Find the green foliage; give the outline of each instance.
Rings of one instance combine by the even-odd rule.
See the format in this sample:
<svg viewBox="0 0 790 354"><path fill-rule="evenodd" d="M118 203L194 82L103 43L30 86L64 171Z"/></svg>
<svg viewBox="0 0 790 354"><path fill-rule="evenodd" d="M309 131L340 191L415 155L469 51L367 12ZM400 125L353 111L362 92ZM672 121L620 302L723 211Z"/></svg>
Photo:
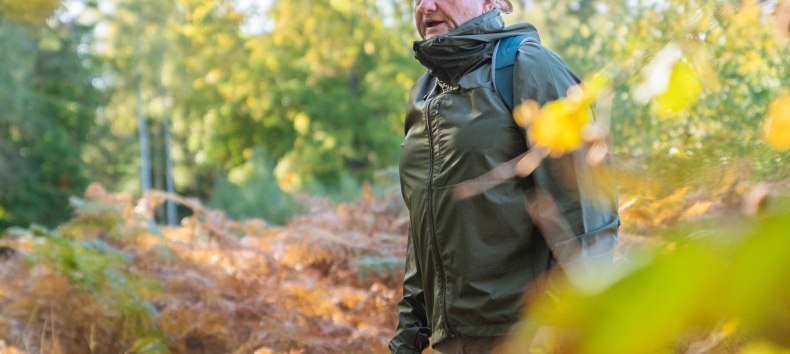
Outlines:
<svg viewBox="0 0 790 354"><path fill-rule="evenodd" d="M153 1L119 1L117 11L100 14L100 22L109 28L100 53L107 63L105 76L114 78L104 90L110 97L99 121L103 135L97 134L89 149L92 178L115 189L136 190L137 164L120 163L104 156L118 154L133 162L136 150L133 84L140 78L143 110L152 127L153 138L167 115L172 119L174 139L172 148L176 166L176 183L179 191L205 198L211 197L217 176L225 176L247 162L252 149L263 145L278 165L276 175L281 185L288 190L334 190L344 187L350 177L356 186L364 179L371 179L375 170L391 166L397 157L408 87L422 70L409 51L412 35L410 3L356 0L351 2L317 1L275 2L267 17L274 27L265 33L243 33L240 24L247 19L229 2L189 0L175 6ZM154 156L164 154L155 143Z"/></svg>
<svg viewBox="0 0 790 354"><path fill-rule="evenodd" d="M152 337L148 338L143 338L136 341L130 350L131 353L140 354L165 354L170 353L165 342L164 342L162 338L156 337Z"/></svg>
<svg viewBox="0 0 790 354"><path fill-rule="evenodd" d="M46 288L58 277L63 277L69 285L76 289L71 295L80 298L84 313L72 314L76 316L93 316L91 326L112 328L111 339L113 347L118 346L135 353L168 353L167 342L161 331L158 312L151 301L160 291L159 282L139 270L131 253L118 246L119 242L132 240L143 231L130 226L116 206L98 201L87 201L73 197L70 201L75 210L75 217L52 231L40 226L33 226L29 228L10 228L7 233L17 245L26 244L30 247L22 253L27 266L38 269L39 275L28 280L29 286ZM62 293L69 293L68 289L56 289ZM65 305L65 310L79 311Z"/></svg>
<svg viewBox="0 0 790 354"><path fill-rule="evenodd" d="M130 261L129 254L115 248L100 240L84 240L80 241L65 239L56 235L51 235L33 241L35 246L29 260L33 264L46 264L56 271L66 276L72 283L96 296L112 301L126 316L155 316L156 312L151 305L144 301L140 295L140 291L150 289L151 285L144 279L129 272Z"/></svg>
<svg viewBox="0 0 790 354"><path fill-rule="evenodd" d="M253 218L262 218L272 223L283 224L289 220L293 214L300 211L299 204L288 194L280 190L273 172L274 164L263 148L259 148L254 150L250 159L244 164L229 171L228 177L222 177L218 180L208 205L213 208L221 209L234 219Z"/></svg>
<svg viewBox="0 0 790 354"><path fill-rule="evenodd" d="M618 154L648 159L669 154L681 156L700 154L713 154L724 160L747 159L753 162L759 176L778 170L774 164L765 165L761 161L776 161L786 165L788 156L776 153L768 156L761 139L763 119L769 102L785 91L790 78L786 60L790 55L790 47L778 44L768 15L757 1L672 0L666 3L598 0L581 2L569 1L535 3L520 16L537 23L547 45L561 54L574 70L586 76L598 70L608 73L615 81L614 92L605 106L609 108L599 112L599 118L610 124L614 151ZM653 74L646 69L648 63L657 60L657 54L669 45L676 47L695 70L687 77L690 83L701 79L702 93L698 102L686 110L663 120L660 107L656 103L646 104L636 99L639 85ZM690 88L683 84L683 90L672 90L674 96Z"/></svg>
<svg viewBox="0 0 790 354"><path fill-rule="evenodd" d="M784 279L790 268L790 262L786 256L790 250L790 243L786 237L790 222L790 214L778 214L728 225L710 224L703 231L697 226L694 238L677 234L666 237L679 240L671 243L659 254L635 256L619 268L628 273L601 291L591 291L578 288L566 278L553 278L553 296L540 296L531 303L527 322L513 344L522 348L530 347L540 325L554 327L553 334L542 345L576 353L650 353L683 351L693 344L680 340L685 335L703 329L711 332L711 348L738 332L741 337L739 347L766 341L776 347L789 348L790 314L786 311L790 297L790 287Z"/></svg>
<svg viewBox="0 0 790 354"><path fill-rule="evenodd" d="M78 45L89 36L90 28L75 26L67 30L61 27L47 28L26 27L13 22L13 18L0 17L0 46L13 49L0 52L0 106L3 112L0 123L0 206L5 212L0 215L0 228L38 222L52 227L68 217L67 196L81 192L87 184L80 155L92 122L98 101L91 83L90 69L86 66L89 60L78 53Z"/></svg>
<svg viewBox="0 0 790 354"><path fill-rule="evenodd" d="M74 239L61 234L61 230L75 231L77 225L93 224L96 219L91 216L83 219L74 219L63 229L52 232L42 228L15 229L9 234L29 239L33 246L30 252L26 254L26 260L30 266L44 267L49 270L66 277L70 284L76 286L81 296L90 296L106 315L117 318L119 327L118 339L137 349L132 351L139 353L165 353L164 339L158 326L157 311L149 300L159 289L158 283L141 274L133 265L130 254L100 239ZM44 277L31 279L31 281L50 281ZM107 223L92 225L101 228L111 226ZM113 233L113 227L101 231Z"/></svg>
<svg viewBox="0 0 790 354"><path fill-rule="evenodd" d="M257 220L229 220L220 212L207 209L194 199L176 198L195 212L179 226L157 229L150 218L133 212L132 205L153 202L147 198L136 203L125 194L110 194L94 183L85 193L85 199L72 198L75 217L54 231L42 227L12 228L0 242L0 322L1 352L6 345L37 353L180 353L197 354L275 352L320 352L377 353L384 350L383 336L391 329L397 299L393 290L401 278L394 269L403 257L405 238L399 236L406 226L398 198L375 199L369 187L365 198L348 205L335 205L322 198L312 198L308 215L301 216L285 226L272 226Z"/></svg>
<svg viewBox="0 0 790 354"><path fill-rule="evenodd" d="M275 27L269 38L263 38L259 45L266 45L283 54L272 66L259 68L274 72L275 80L283 83L278 94L287 99L276 116L283 116L287 119L279 123L290 125L295 135L292 149L285 154L278 169L280 179L298 189L310 178L329 186L338 186L344 173L357 178L371 179L375 170L390 166L397 159L401 118L407 96L407 88L423 69L412 59L408 37L403 35L403 27L383 25L386 19L394 20L397 25L404 19L396 12L388 16L383 13L382 3L365 0L356 0L351 2L317 1L277 2L272 11ZM402 4L393 4L396 10L402 10Z"/></svg>
<svg viewBox="0 0 790 354"><path fill-rule="evenodd" d="M412 57L412 5L409 1L321 0L275 1L267 16L272 26L262 33L243 33L242 22L250 20L229 1L72 0L86 7L75 19L52 15L59 2L50 0L0 0L0 211L0 228L37 222L52 227L68 217L67 197L83 191L88 176L118 190L137 191L139 174L135 108L138 82L143 115L149 120L158 177L162 176L164 121L171 121L178 191L204 198L234 218L259 217L282 224L299 209L283 189L332 195L346 201L376 172L396 164L408 87L424 69ZM789 87L788 48L777 43L756 0L673 0L667 1L561 0L552 2L533 2L520 16L538 24L546 45L560 53L576 72L586 76L601 68L613 81L613 94L600 96L598 120L610 125L615 159L624 169L622 184L640 198L658 202L641 210L658 225L687 219L691 208L707 212L713 203L692 204L697 195L707 193L740 202L739 181L790 177L789 157L764 145L759 138L767 105ZM246 297L261 278L274 285L301 275L305 258L324 272L348 266L367 281L390 278L404 248L400 237L368 237L378 232L401 233L395 226L370 226L388 210L368 206L328 208L321 220L326 230L347 230L356 222L359 230L337 237L302 220L280 241L296 243L289 257L255 255L256 266L240 267L221 284L209 272L185 280L171 279L171 267L185 259L206 259L200 266L183 266L184 273L217 268L217 255L226 271L234 261L250 261L231 248L206 252L183 243L182 234L210 235L214 247L238 244L215 225L201 232L183 229L169 243L183 248L177 256L151 219L129 228L118 209L75 199L76 218L53 231L37 225L7 233L33 245L27 256L33 268L52 271L84 296L99 304L112 333L127 352L165 353L177 338L185 353L194 341L193 324L202 320L199 333L226 336L239 344L235 333L253 333L261 324L290 322L301 307L285 307L277 317L248 310L283 295L279 287L231 311L209 307L225 295L218 288L235 291L234 300ZM787 214L721 228L699 223L665 237L672 243L662 254L638 259L632 271L606 289L579 291L561 281L555 288L560 300L538 299L525 338L541 323L571 330L555 334L555 340L577 352L659 352L682 348L677 339L700 328L721 340L737 331L758 348L786 346L789 290L781 276L788 272ZM158 287L142 274L131 254L148 256L171 285L170 292L188 294L182 302L171 301L168 340L162 335L157 312L148 300ZM655 74L648 69L668 47L680 54L666 75L670 89L647 100L637 100L640 85ZM291 290L312 312L327 314L323 291ZM295 266L291 274L268 273L275 259ZM354 309L364 314L387 312L384 301L375 306ZM289 331L277 348L308 332ZM245 320L244 331L216 324ZM28 281L46 288L52 284L36 277ZM304 328L326 327L300 318ZM95 24L102 24L101 39L93 36ZM247 237L244 242L266 242Z"/></svg>
<svg viewBox="0 0 790 354"><path fill-rule="evenodd" d="M361 256L350 261L350 266L357 270L360 278L364 280L368 277L378 275L385 275L395 274L402 270L405 259L400 257L381 257Z"/></svg>
<svg viewBox="0 0 790 354"><path fill-rule="evenodd" d="M263 145L276 163L275 176L283 189L347 195L377 171L396 164L408 87L424 69L411 57L410 44L415 38L411 3L399 1L275 1L265 16L270 25L261 33L243 32L243 22L255 20L228 1L188 0L175 3L156 1L73 1L85 7L71 19L62 12L43 25L57 4L48 0L28 2L7 0L1 3L0 42L6 50L0 53L0 105L6 113L0 119L0 209L3 226L42 222L51 226L66 217L65 199L85 187L85 175L116 190L137 191L139 183L139 148L136 137L135 88L140 83L140 100L153 140L155 186L164 187L164 121L172 123L176 186L180 193L210 199L216 187L233 189L221 179L247 163L252 150ZM757 177L786 175L787 156L765 149L759 137L766 105L786 88L788 49L778 44L756 1L673 0L663 5L652 2L619 2L611 0L561 1L553 2L526 2L530 6L514 16L536 22L547 46L559 52L576 72L586 76L601 68L614 79L614 94L600 98L612 109L599 111L599 119L610 125L614 152L625 158L660 159L668 155L679 157L715 156L723 161L751 159ZM668 43L678 48L692 69L682 78L702 80L702 94L689 109L661 118L661 104L634 102L636 88L651 74L644 69ZM24 12L36 18L31 22L14 15ZM96 24L104 28L97 38L91 31Z"/></svg>
<svg viewBox="0 0 790 354"><path fill-rule="evenodd" d="M653 221L651 233L663 234L663 247L648 255L631 252L619 267L621 278L606 284L590 284L589 272L601 269L567 267L546 279L548 292L536 295L529 304L524 325L508 351L595 353L730 352L783 352L790 349L790 315L787 311L790 288L783 279L790 269L786 256L790 249L786 231L790 225L786 196L763 185L746 194L743 181L786 178L788 155L769 149L762 139L767 106L782 107L787 79L786 60L790 48L778 45L758 1L677 0L662 4L638 2L630 5L608 1L589 1L584 14L575 19L581 3L561 1L558 12L545 11L542 21L558 31L543 31L548 43L558 43L574 66L597 68L614 79L613 94L599 98L605 128L611 126L623 184L631 199L624 212L626 224L639 214ZM767 193L775 201L774 215L742 220L735 207L752 214L765 208ZM688 220L706 213L706 219L662 233L672 222ZM780 143L787 138L785 130L773 128ZM648 200L646 206L633 206L638 199ZM785 112L774 114L783 126ZM727 214L728 222L711 214ZM707 195L711 202L698 198Z"/></svg>

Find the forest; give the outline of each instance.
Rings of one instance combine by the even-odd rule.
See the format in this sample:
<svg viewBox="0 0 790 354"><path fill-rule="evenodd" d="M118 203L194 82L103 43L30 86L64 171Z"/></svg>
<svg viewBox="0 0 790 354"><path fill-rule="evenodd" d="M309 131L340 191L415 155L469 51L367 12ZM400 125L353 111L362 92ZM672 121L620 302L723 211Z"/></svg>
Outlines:
<svg viewBox="0 0 790 354"><path fill-rule="evenodd" d="M384 353L396 327L409 223L398 180L398 167L409 89L426 70L414 57L414 2L395 0L0 0L0 353ZM542 44L558 54L584 82L569 96L541 107L528 102L512 110L516 123L529 130L536 149L517 168L525 176L543 159L581 150L595 172L587 182L595 186L599 175L614 176L622 224L613 269L598 277L581 268L564 268L545 276L553 291L527 295L529 310L502 350L506 353L790 353L790 118L790 0L518 0L506 23L530 22L540 30Z"/></svg>

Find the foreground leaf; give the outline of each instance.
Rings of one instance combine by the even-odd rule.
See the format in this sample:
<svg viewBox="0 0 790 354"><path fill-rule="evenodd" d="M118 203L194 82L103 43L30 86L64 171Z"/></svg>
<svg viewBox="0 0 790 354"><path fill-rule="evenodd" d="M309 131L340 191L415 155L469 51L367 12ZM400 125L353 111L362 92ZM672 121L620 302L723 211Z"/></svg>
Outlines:
<svg viewBox="0 0 790 354"><path fill-rule="evenodd" d="M765 139L768 144L779 151L787 151L790 147L790 93L776 99L769 105L765 125Z"/></svg>
<svg viewBox="0 0 790 354"><path fill-rule="evenodd" d="M668 117L688 109L699 100L702 88L702 83L695 69L686 61L682 59L673 64L672 71L666 91L662 94L656 97L655 101L657 110L657 114L661 117Z"/></svg>

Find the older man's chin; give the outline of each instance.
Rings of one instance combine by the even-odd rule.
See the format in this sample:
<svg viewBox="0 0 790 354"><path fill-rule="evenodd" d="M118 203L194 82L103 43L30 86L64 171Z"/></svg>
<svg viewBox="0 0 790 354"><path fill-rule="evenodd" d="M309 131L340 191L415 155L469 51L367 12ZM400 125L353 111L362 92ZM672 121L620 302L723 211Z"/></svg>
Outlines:
<svg viewBox="0 0 790 354"><path fill-rule="evenodd" d="M446 23L444 23L428 28L425 29L423 38L426 39L430 39L443 34L450 32L450 30Z"/></svg>

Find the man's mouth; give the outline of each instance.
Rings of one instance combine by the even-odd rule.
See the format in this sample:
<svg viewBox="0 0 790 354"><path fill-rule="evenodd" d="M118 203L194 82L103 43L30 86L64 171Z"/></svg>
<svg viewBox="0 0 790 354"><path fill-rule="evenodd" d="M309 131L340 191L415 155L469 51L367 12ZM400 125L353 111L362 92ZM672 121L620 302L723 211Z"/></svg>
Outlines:
<svg viewBox="0 0 790 354"><path fill-rule="evenodd" d="M425 28L428 29L440 25L445 22L444 21L436 20L430 20L425 22Z"/></svg>

